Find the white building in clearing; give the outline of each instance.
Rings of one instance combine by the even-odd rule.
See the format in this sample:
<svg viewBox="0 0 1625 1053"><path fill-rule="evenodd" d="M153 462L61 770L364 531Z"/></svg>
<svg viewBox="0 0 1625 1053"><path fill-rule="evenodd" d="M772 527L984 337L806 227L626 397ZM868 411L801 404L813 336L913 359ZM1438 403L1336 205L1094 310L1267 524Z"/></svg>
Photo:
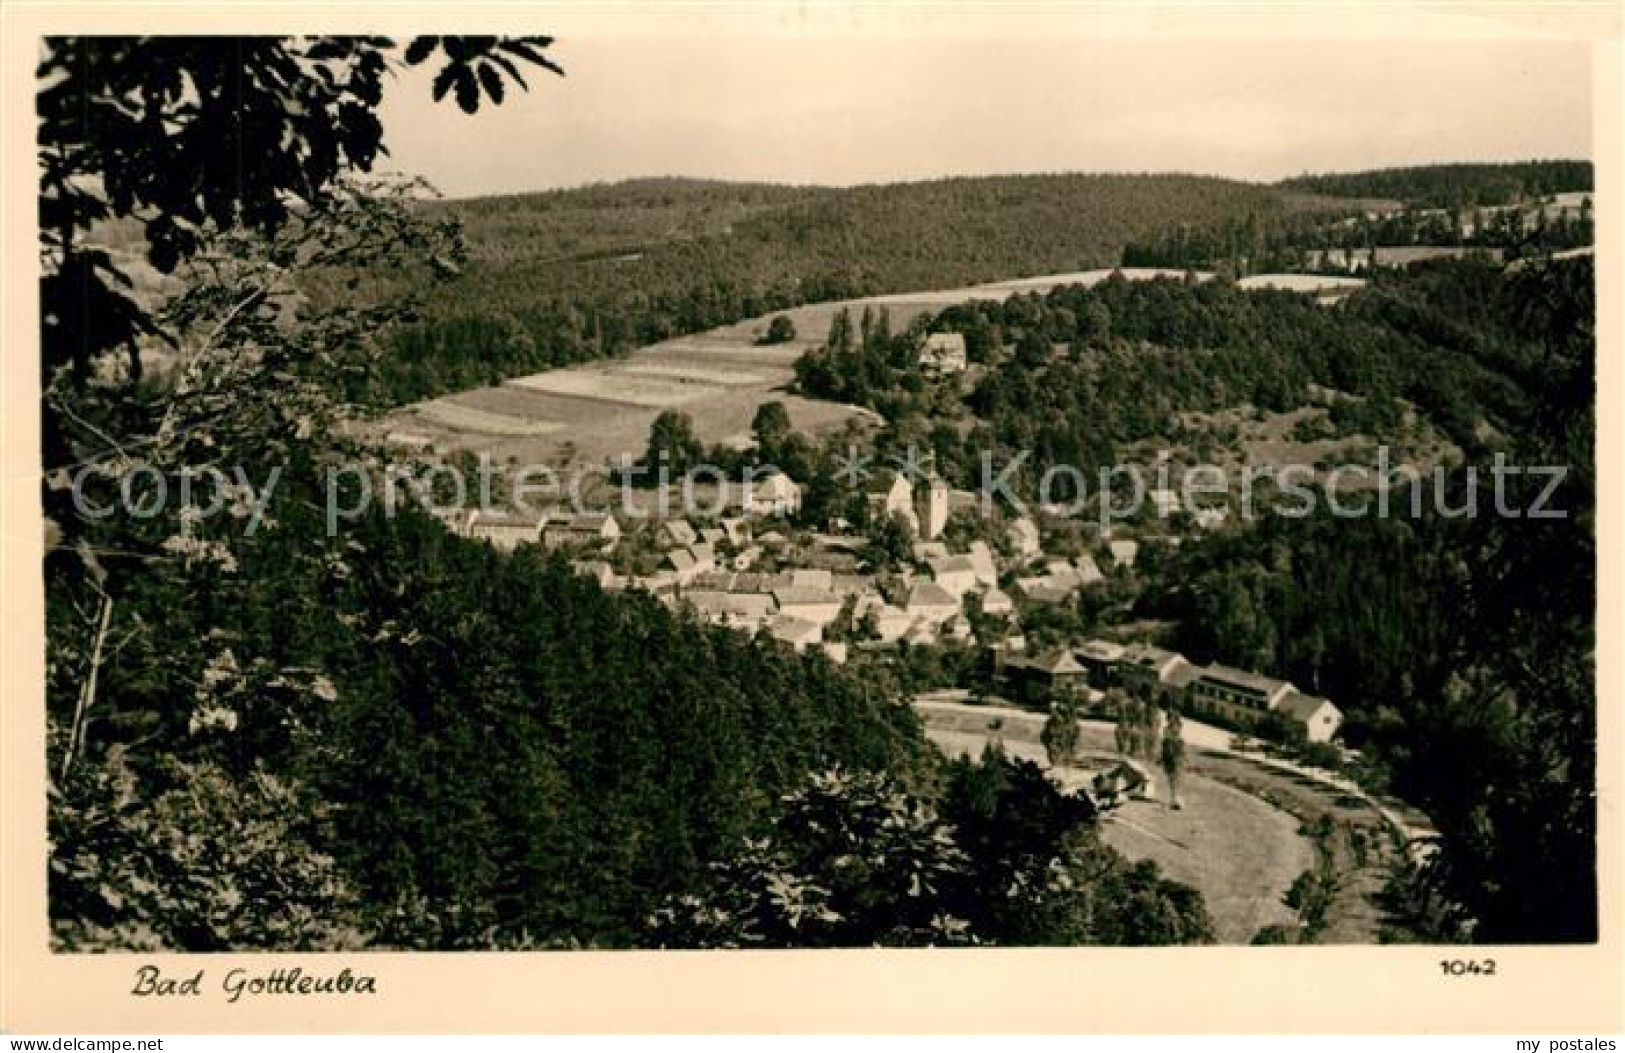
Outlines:
<svg viewBox="0 0 1625 1053"><path fill-rule="evenodd" d="M783 473L777 472L763 479L753 480L747 484L743 505L745 513L756 516L789 515L799 511L802 501L802 487Z"/></svg>
<svg viewBox="0 0 1625 1053"><path fill-rule="evenodd" d="M965 337L958 333L934 333L927 336L921 346L918 361L921 369L929 373L944 374L960 373L968 368L968 360Z"/></svg>
<svg viewBox="0 0 1625 1053"><path fill-rule="evenodd" d="M1121 567L1132 568L1136 562L1139 551L1139 545L1137 541L1130 539L1115 539L1108 542L1108 546L1114 565Z"/></svg>

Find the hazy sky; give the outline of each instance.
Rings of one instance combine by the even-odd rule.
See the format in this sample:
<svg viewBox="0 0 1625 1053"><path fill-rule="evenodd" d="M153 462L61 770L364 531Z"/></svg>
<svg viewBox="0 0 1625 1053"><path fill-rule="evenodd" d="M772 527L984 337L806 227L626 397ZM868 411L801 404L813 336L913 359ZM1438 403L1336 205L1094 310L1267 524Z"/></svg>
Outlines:
<svg viewBox="0 0 1625 1053"><path fill-rule="evenodd" d="M987 39L916 37L695 36L663 38L561 35L553 53L569 76L531 76L532 91L470 119L450 104L431 105L425 75L407 74L390 88L383 113L395 168L427 177L450 196L534 190L651 175L679 175L797 183L845 184L967 174L1070 171L1181 171L1270 180L1299 173L1442 161L1591 156L1591 78L1587 48L1565 43L1385 39L1356 41Z"/></svg>

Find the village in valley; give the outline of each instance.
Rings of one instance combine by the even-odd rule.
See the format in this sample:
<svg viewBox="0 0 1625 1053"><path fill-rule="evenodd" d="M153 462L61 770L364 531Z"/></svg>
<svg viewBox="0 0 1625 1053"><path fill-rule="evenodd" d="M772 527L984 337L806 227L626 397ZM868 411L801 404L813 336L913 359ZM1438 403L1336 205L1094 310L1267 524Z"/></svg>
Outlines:
<svg viewBox="0 0 1625 1053"><path fill-rule="evenodd" d="M1103 810L1107 840L1130 857L1152 859L1207 898L1221 940L1242 941L1291 930L1297 937L1362 942L1395 936L1381 902L1397 856L1421 866L1432 850L1433 824L1414 806L1360 786L1361 753L1341 742L1344 714L1336 700L1267 669L1192 659L1160 643L1167 626L1128 614L1151 575L1185 541L1247 528L1235 495L1194 496L1182 484L1199 451L1243 467L1311 463L1319 479L1338 457L1369 455L1371 434L1344 438L1325 421L1357 398L1326 390L1320 408L1185 415L1187 447L1140 449L1148 468L1131 512L1094 521L1106 495L1081 514L1042 504L1015 506L943 479L930 453L875 440L886 420L869 408L816 398L801 371L855 331L903 356L900 380L949 424L991 366L972 361L965 333L942 327L950 309L1111 283L1232 282L1241 290L1286 290L1329 311L1366 284L1367 274L1441 259L1502 263L1497 252L1472 243L1475 232L1590 223L1590 194L1568 193L1521 206L1457 212L1377 206L1330 226L1351 247L1276 258L1283 271L1237 274L1165 266L1172 261L806 306L642 348L626 360L540 374L437 399L390 417L383 445L430 466L466 465L473 452L506 462L542 461L565 473L597 462L606 469L586 501L557 501L550 510L434 507L451 531L509 553L525 545L558 554L605 591L651 595L672 612L900 683L931 740L951 756L995 748L1034 761ZM838 464L842 493L809 515L808 486L768 459L798 429ZM1421 471L1460 463L1461 451L1412 408L1403 408L1393 451ZM631 479L667 466L671 437L697 451L707 439L732 476L698 485L671 472L657 485ZM1051 733L1057 718L1081 729L1058 749Z"/></svg>
<svg viewBox="0 0 1625 1053"><path fill-rule="evenodd" d="M709 164L684 141L568 177L484 146L559 140L564 161L590 153L577 134L633 135L622 90L585 107L618 62L660 63L612 45L563 83L551 38L61 38L44 44L40 94L41 252L46 766L53 951L729 949L1595 942L1595 168L1574 136L1551 159L1438 161L1383 169L1359 140L1330 153L1295 147L1244 177L1204 174L1200 135L1158 170L1130 143L1119 171L1046 125L1028 162L977 132L957 159L915 150L866 176L824 176L799 147L750 177L626 174ZM489 129L388 175L372 164L438 115ZM270 161L189 175L154 158L209 156L229 125ZM658 99L651 121L708 129L718 105ZM850 56L786 40L787 56L820 82ZM465 152L481 168L443 198L424 182ZM1110 94L1051 124L1087 139ZM411 119L375 115L391 73ZM725 64L756 57L765 41L714 45ZM1415 162L1447 148L1430 140L1380 157ZM1499 157L1521 140L1491 137L1462 156ZM753 159L776 116L728 152ZM851 143L853 157L897 144L889 131ZM986 114L1032 110L1019 90ZM892 86L849 99L865 114ZM1422 84L1391 112L1417 114ZM1071 64L1021 66L1066 79Z"/></svg>

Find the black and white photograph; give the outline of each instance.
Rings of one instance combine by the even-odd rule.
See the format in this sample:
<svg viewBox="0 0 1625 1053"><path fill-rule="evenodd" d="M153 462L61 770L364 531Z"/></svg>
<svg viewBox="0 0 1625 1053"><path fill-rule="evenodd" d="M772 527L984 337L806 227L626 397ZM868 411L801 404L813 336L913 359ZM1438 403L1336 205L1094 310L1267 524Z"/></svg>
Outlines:
<svg viewBox="0 0 1625 1053"><path fill-rule="evenodd" d="M946 31L953 16L812 18L808 33L700 4L704 32L552 30L538 7L509 35L324 33L50 33L33 38L32 157L7 157L7 178L37 184L37 396L38 462L24 490L42 625L44 683L6 706L43 712L44 923L53 957L128 955L129 996L176 994L198 969L142 964L150 954L687 951L1232 947L1263 961L1282 947L1434 947L1421 982L1496 983L1497 947L1598 945L1597 339L1599 218L1618 214L1595 154L1593 46L1577 37L1170 38L1046 33L1038 17L991 35ZM217 1001L376 984L368 968L293 973L208 971Z"/></svg>

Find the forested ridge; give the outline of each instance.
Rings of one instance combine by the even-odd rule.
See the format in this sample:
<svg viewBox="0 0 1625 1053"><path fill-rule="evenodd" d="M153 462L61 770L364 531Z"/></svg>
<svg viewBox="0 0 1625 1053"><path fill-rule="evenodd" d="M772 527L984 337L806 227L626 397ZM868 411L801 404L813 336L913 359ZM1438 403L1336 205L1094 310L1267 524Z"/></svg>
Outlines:
<svg viewBox="0 0 1625 1053"><path fill-rule="evenodd" d="M1343 213L1346 203L1215 178L1172 175L1054 175L963 178L839 189L782 187L683 180L648 180L531 195L436 203L425 208L427 217L459 219L467 234L471 258L461 279L435 289L419 324L404 331L376 373L351 393L392 405L498 381L509 376L630 351L637 346L814 301L932 288L1118 264L1124 245L1160 229L1172 215L1198 227L1254 215ZM412 287L418 278L400 274L396 280Z"/></svg>
<svg viewBox="0 0 1625 1053"><path fill-rule="evenodd" d="M426 215L457 220L467 232L471 257L461 280L436 289L418 324L403 331L386 363L350 394L392 405L498 381L513 375L626 352L645 344L810 302L1117 265L1195 266L1247 255L1252 270L1301 258L1306 247L1344 243L1326 232L1335 221L1396 199L1413 207L1492 205L1546 193L1591 189L1590 162L1544 161L1501 165L1446 165L1298 178L1270 186L1188 175L1047 175L964 178L846 188L800 187L662 178L547 192L432 203Z"/></svg>
<svg viewBox="0 0 1625 1053"><path fill-rule="evenodd" d="M1122 261L1125 266L1194 267L1241 273L1346 271L1355 257L1376 248L1452 246L1475 249L1511 259L1592 245L1595 236L1590 207L1549 215L1542 205L1557 193L1593 193L1594 166L1588 161L1563 160L1491 164L1449 164L1301 177L1275 184L1283 190L1332 196L1358 206L1353 216L1327 216L1306 212L1249 214L1203 225L1174 220L1154 235L1125 245Z"/></svg>
<svg viewBox="0 0 1625 1053"><path fill-rule="evenodd" d="M1306 174L1281 181L1277 186L1306 193L1397 200L1417 208L1441 208L1503 205L1521 199L1565 192L1591 191L1594 187L1594 171L1591 161L1565 159L1494 163L1458 163L1400 167L1348 173Z"/></svg>

